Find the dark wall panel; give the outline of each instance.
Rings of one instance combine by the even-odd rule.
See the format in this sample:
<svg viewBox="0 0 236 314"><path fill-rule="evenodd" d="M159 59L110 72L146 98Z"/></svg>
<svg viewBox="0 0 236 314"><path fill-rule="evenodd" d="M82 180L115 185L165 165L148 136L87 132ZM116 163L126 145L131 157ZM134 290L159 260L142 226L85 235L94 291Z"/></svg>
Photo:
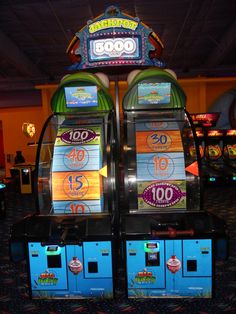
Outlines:
<svg viewBox="0 0 236 314"><path fill-rule="evenodd" d="M17 107L41 106L42 105L41 98L41 92L37 90L22 90L18 91L1 91L0 94L0 108Z"/></svg>

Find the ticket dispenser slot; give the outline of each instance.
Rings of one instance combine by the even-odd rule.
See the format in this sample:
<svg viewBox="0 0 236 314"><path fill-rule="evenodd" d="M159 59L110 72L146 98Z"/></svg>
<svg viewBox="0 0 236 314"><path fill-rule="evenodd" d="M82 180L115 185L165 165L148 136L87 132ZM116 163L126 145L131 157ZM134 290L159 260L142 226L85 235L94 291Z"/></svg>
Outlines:
<svg viewBox="0 0 236 314"><path fill-rule="evenodd" d="M145 243L145 262L146 266L160 266L160 259L159 244L155 242L156 243L150 242L149 243Z"/></svg>
<svg viewBox="0 0 236 314"><path fill-rule="evenodd" d="M98 262L88 262L88 273L98 273Z"/></svg>
<svg viewBox="0 0 236 314"><path fill-rule="evenodd" d="M61 258L60 248L57 246L48 246L46 250L47 260L48 268L60 268L62 267Z"/></svg>
<svg viewBox="0 0 236 314"><path fill-rule="evenodd" d="M187 271L189 272L193 271L197 271L197 260L187 260Z"/></svg>

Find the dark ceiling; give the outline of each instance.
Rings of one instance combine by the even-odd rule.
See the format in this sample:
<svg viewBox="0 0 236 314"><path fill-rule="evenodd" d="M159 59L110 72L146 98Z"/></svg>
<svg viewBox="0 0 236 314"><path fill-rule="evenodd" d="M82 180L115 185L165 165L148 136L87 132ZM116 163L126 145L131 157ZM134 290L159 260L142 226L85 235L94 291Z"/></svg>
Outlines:
<svg viewBox="0 0 236 314"><path fill-rule="evenodd" d="M236 0L230 0L123 0L117 1L93 0L0 0L0 91L29 89L36 84L58 83L61 77L68 73L69 60L66 54L66 48L76 32L90 20L103 13L109 5L118 5L121 11L137 17L155 31L164 44L162 59L166 62L167 67L173 69L179 77L212 76L236 76Z"/></svg>

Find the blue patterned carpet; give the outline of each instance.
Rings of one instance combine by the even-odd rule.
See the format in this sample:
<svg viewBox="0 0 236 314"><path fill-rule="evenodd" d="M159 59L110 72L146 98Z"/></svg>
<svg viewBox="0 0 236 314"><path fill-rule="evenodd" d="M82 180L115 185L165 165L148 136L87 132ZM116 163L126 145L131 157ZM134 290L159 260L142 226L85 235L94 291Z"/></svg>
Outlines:
<svg viewBox="0 0 236 314"><path fill-rule="evenodd" d="M33 196L21 195L8 191L7 194L7 213L5 219L0 220L0 313L4 314L13 313L35 313L39 314L80 313L95 313L99 314L114 313L139 313L143 314L172 313L197 313L201 314L222 313L236 313L236 187L223 187L208 188L205 192L205 209L213 212L225 219L228 225L230 233L230 258L225 262L217 262L216 268L215 289L215 297L212 299L169 299L129 300L125 299L123 291L120 291L116 300L105 300L101 301L87 300L30 300L28 296L27 270L25 262L16 265L9 260L8 247L9 232L12 224L27 214L34 212L34 203Z"/></svg>

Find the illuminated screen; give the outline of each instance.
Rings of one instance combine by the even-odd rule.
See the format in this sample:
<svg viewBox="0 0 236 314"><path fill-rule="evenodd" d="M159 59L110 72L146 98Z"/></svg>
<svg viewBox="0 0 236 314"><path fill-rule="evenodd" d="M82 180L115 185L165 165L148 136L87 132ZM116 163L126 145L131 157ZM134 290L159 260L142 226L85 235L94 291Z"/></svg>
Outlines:
<svg viewBox="0 0 236 314"><path fill-rule="evenodd" d="M216 112L212 113L207 113L191 114L191 118L192 118L194 124L197 125L201 125L207 127L211 127L215 126L220 116L220 114L219 112Z"/></svg>
<svg viewBox="0 0 236 314"><path fill-rule="evenodd" d="M160 83L139 83L138 86L138 104L141 105L163 104L169 104L170 102L170 95L171 83L162 82Z"/></svg>
<svg viewBox="0 0 236 314"><path fill-rule="evenodd" d="M236 136L236 130L232 129L231 130L227 130L226 132L226 136Z"/></svg>
<svg viewBox="0 0 236 314"><path fill-rule="evenodd" d="M214 137L223 136L223 131L221 130L215 130L211 129L213 130L208 130L207 135L209 137Z"/></svg>
<svg viewBox="0 0 236 314"><path fill-rule="evenodd" d="M89 107L98 106L97 86L81 86L79 87L65 87L65 91L66 105L67 108L74 108Z"/></svg>
<svg viewBox="0 0 236 314"><path fill-rule="evenodd" d="M57 251L58 247L59 246L55 246L53 247L49 247L48 246L47 251L53 252Z"/></svg>
<svg viewBox="0 0 236 314"><path fill-rule="evenodd" d="M150 249L158 248L157 247L157 243L147 243L146 247Z"/></svg>
<svg viewBox="0 0 236 314"><path fill-rule="evenodd" d="M138 37L134 37L130 38L113 38L99 39L89 40L89 55L90 61L112 60L115 59L136 59L140 58L139 39Z"/></svg>

